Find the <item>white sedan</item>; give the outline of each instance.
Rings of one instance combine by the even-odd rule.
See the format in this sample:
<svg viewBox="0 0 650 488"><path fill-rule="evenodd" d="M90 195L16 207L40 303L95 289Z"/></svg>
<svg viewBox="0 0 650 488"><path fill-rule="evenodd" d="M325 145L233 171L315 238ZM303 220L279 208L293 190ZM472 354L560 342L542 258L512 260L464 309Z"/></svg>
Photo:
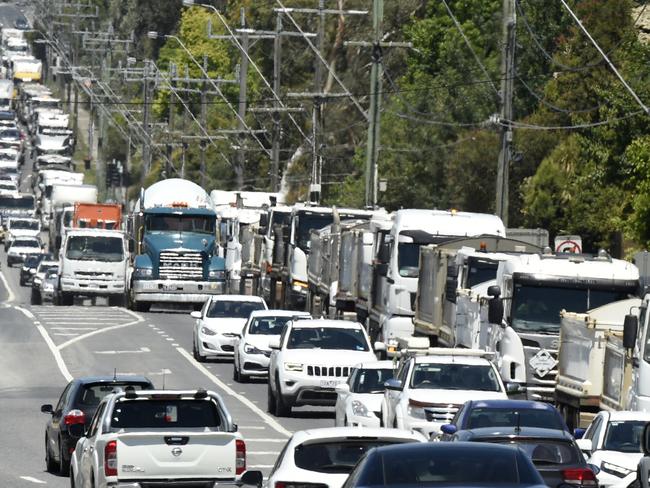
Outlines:
<svg viewBox="0 0 650 488"><path fill-rule="evenodd" d="M274 338L279 339L281 333L287 323L294 319L311 319L310 313L297 311L281 310L259 310L251 313L242 333L242 337L237 339L234 353L233 370L233 379L238 382L247 382L250 376L268 376L268 370L271 353L271 349L269 345L270 340Z"/></svg>
<svg viewBox="0 0 650 488"><path fill-rule="evenodd" d="M291 486L317 485L329 488L340 488L358 461L368 450L379 446L417 442L425 442L425 438L416 433L395 429L347 427L336 427L298 431L289 439L269 476L266 488L285 488Z"/></svg>
<svg viewBox="0 0 650 488"><path fill-rule="evenodd" d="M594 419L585 432L583 437L575 441L588 459L588 463L599 467L598 483L601 488L626 488L636 479L638 462L643 456L641 449L641 439L644 427L650 420L650 413L631 411L601 411Z"/></svg>
<svg viewBox="0 0 650 488"><path fill-rule="evenodd" d="M233 358L236 341L241 336L243 328L252 312L258 310L264 310L268 308L264 300L260 297L244 295L214 295L207 300L200 312L196 311L190 314L196 320L193 332L193 353L196 361L203 361L208 357Z"/></svg>
<svg viewBox="0 0 650 488"><path fill-rule="evenodd" d="M360 364L354 367L347 382L336 386L337 398L335 409L335 426L353 426L380 427L381 421L381 407L385 389L384 383L388 380L393 378L395 366L393 361L387 360Z"/></svg>

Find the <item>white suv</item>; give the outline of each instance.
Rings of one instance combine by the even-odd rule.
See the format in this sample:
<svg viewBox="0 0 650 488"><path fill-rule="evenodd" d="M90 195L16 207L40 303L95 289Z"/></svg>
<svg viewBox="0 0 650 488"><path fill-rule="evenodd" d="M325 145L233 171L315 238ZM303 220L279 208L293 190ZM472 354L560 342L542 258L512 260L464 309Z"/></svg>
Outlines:
<svg viewBox="0 0 650 488"><path fill-rule="evenodd" d="M480 350L462 349L430 348L425 356L407 356L402 359L395 378L387 381L382 408L382 425L418 431L427 437L437 434L442 425L451 422L459 408L468 400L507 399L506 389L495 366L488 358L491 354Z"/></svg>
<svg viewBox="0 0 650 488"><path fill-rule="evenodd" d="M332 320L298 320L288 324L279 338L270 340L269 345L273 351L270 359L268 389L268 412L278 416L289 416L293 405L321 405L334 406L337 397L335 389L338 384L346 382L353 367L358 364L377 360L366 331L360 324L346 321ZM375 350L385 350L383 343L375 343Z"/></svg>

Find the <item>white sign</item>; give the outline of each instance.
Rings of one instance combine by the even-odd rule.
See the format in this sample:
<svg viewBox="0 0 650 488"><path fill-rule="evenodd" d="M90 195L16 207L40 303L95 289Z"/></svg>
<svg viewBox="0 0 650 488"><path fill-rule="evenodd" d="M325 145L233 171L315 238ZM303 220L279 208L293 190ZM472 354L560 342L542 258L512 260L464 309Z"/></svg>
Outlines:
<svg viewBox="0 0 650 488"><path fill-rule="evenodd" d="M566 235L562 236L560 235L555 237L555 253L574 253L578 254L582 253L582 241L580 236L574 235Z"/></svg>

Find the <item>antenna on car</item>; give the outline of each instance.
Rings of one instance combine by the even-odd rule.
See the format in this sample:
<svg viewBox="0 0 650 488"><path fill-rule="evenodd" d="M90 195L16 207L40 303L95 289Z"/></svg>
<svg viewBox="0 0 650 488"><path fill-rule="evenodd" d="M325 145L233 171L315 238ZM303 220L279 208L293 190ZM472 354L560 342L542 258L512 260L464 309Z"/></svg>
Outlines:
<svg viewBox="0 0 650 488"><path fill-rule="evenodd" d="M520 413L519 411L515 411L516 421L515 430L515 434L518 435L520 434L521 430L521 418Z"/></svg>
<svg viewBox="0 0 650 488"><path fill-rule="evenodd" d="M165 387L165 381L166 375L166 371L163 367L162 372L162 388L164 391Z"/></svg>
<svg viewBox="0 0 650 488"><path fill-rule="evenodd" d="M114 372L113 381L116 381L117 379L117 370L118 369L114 368Z"/></svg>

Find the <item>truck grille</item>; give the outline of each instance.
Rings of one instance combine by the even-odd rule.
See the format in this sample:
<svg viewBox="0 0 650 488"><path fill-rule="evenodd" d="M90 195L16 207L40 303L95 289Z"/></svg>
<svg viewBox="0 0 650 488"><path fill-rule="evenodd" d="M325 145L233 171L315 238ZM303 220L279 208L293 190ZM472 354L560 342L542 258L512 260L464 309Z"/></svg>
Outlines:
<svg viewBox="0 0 650 488"><path fill-rule="evenodd" d="M307 374L310 376L335 377L348 377L350 372L350 367L338 367L316 366L307 366Z"/></svg>
<svg viewBox="0 0 650 488"><path fill-rule="evenodd" d="M86 278L109 279L113 277L113 273L109 272L98 272L76 271L75 274L77 277L84 278Z"/></svg>
<svg viewBox="0 0 650 488"><path fill-rule="evenodd" d="M159 275L161 279L184 280L203 280L203 259L201 253L195 252L165 251L160 252L160 262Z"/></svg>
<svg viewBox="0 0 650 488"><path fill-rule="evenodd" d="M454 417L457 412L461 406L456 404L437 404L424 408L425 412L426 420L432 422L450 422Z"/></svg>

